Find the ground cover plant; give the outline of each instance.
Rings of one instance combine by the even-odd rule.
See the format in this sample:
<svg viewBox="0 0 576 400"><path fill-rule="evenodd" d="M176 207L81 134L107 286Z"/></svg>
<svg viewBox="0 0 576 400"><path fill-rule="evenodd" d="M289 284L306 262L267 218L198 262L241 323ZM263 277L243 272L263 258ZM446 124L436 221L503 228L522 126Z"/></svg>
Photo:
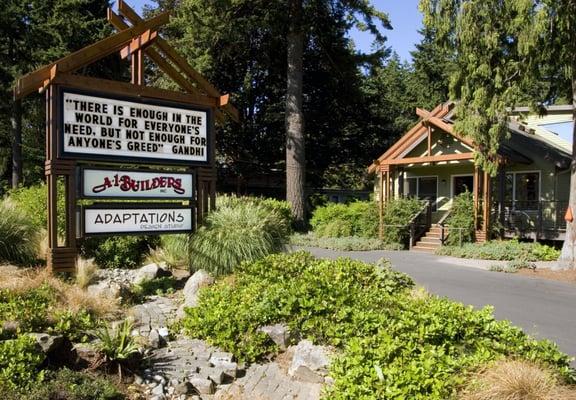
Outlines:
<svg viewBox="0 0 576 400"><path fill-rule="evenodd" d="M325 248L340 251L359 251L382 250L401 250L405 247L398 243L387 243L379 239L371 238L349 237L339 237L335 238L329 237L318 237L312 232L305 234L296 233L290 236L290 244L296 246Z"/></svg>
<svg viewBox="0 0 576 400"><path fill-rule="evenodd" d="M334 346L339 351L332 363L330 373L335 383L324 396L331 399L446 399L455 396L459 387L465 383L467 374L488 362L510 356L546 364L564 380L572 380L568 357L560 353L555 345L547 341L536 341L505 321L495 321L490 308L475 311L470 307L448 300L412 292L413 282L407 275L391 270L387 261L377 266L347 259L329 260L314 259L309 253L300 252L290 254L272 255L257 261L242 263L231 276L220 279L214 286L205 289L200 293L199 307L186 309L187 316L181 324L188 335L202 338L235 354L240 360L254 361L278 350L258 328L273 323L286 323L295 337L311 339L314 343Z"/></svg>
<svg viewBox="0 0 576 400"><path fill-rule="evenodd" d="M467 243L462 246L444 246L439 248L435 254L466 258L492 260L515 261L525 262L548 261L554 261L558 259L560 252L554 248L543 244L531 242L520 242L516 240L495 240L482 243Z"/></svg>

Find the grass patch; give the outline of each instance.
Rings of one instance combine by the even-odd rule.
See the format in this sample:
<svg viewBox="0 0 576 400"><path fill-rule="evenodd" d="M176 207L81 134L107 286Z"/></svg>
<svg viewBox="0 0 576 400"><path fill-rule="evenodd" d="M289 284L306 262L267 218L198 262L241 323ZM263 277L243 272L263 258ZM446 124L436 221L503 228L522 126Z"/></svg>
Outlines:
<svg viewBox="0 0 576 400"><path fill-rule="evenodd" d="M313 233L301 234L295 233L290 238L290 244L295 246L314 247L329 249L340 251L359 251L382 250L403 250L405 246L395 243L387 243L378 239L355 237L346 237L330 238L318 237Z"/></svg>
<svg viewBox="0 0 576 400"><path fill-rule="evenodd" d="M576 389L563 384L562 380L553 370L533 363L520 360L502 360L489 365L476 374L459 396L460 400L520 400L524 399L537 400L572 400L576 398Z"/></svg>
<svg viewBox="0 0 576 400"><path fill-rule="evenodd" d="M530 242L520 242L516 240L497 240L481 243L467 243L462 246L441 246L435 254L463 258L509 261L518 260L525 262L548 261L554 261L558 259L560 251L552 247L538 243Z"/></svg>
<svg viewBox="0 0 576 400"><path fill-rule="evenodd" d="M32 265L37 261L37 257L39 253L39 245L40 241L39 230L32 220L30 220L27 214L17 208L14 204L5 201L0 204L0 261L12 263L19 265Z"/></svg>
<svg viewBox="0 0 576 400"><path fill-rule="evenodd" d="M330 373L335 382L325 395L329 399L444 399L453 397L466 381L467 373L491 361L509 357L534 361L548 366L563 379L572 379L569 361L551 342L534 340L507 322L494 320L491 307L476 311L472 308L449 300L412 292L413 282L407 275L392 270L386 261L377 266L347 259L319 260L304 252L290 254L272 255L258 261L242 263L235 271L235 275L220 280L215 285L201 290L198 307L187 309L182 326L188 335L206 339L211 343L235 354L240 360L255 361L277 351L276 347L258 328L263 325L285 322L296 336L339 348L339 355L333 360Z"/></svg>

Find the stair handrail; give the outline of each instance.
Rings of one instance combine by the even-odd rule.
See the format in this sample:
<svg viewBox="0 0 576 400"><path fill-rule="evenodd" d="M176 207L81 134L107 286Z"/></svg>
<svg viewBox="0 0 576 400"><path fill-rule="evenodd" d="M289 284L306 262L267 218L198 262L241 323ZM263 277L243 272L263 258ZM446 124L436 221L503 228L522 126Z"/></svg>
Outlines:
<svg viewBox="0 0 576 400"><path fill-rule="evenodd" d="M420 217L425 216L426 219L424 231L427 231L431 225L431 205L429 200L424 200L422 207L416 215L412 217L409 223L409 236L410 234L409 243L409 247L410 249L415 245L417 240L416 227L416 222Z"/></svg>

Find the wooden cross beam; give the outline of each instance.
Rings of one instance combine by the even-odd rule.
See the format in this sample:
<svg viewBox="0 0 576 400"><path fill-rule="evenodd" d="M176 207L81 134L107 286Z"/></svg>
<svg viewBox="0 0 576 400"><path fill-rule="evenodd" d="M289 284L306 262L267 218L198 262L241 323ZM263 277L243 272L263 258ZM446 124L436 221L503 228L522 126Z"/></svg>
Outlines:
<svg viewBox="0 0 576 400"><path fill-rule="evenodd" d="M51 69L57 64L57 72L70 73L118 51L128 43L136 36L141 34L148 30L156 29L169 21L169 13L165 12L143 22L128 29L124 30L73 53L59 60L55 63L42 67L20 78L16 83L14 90L14 95L15 99L21 98L43 87L45 81L50 79Z"/></svg>
<svg viewBox="0 0 576 400"><path fill-rule="evenodd" d="M157 31L148 30L136 38L131 41L130 44L125 47L120 51L120 55L123 60L128 57L135 52L143 49L151 44L157 36Z"/></svg>
<svg viewBox="0 0 576 400"><path fill-rule="evenodd" d="M197 84L199 88L209 96L219 98L223 95L187 62L185 58L178 54L170 44L160 37L155 40L155 44L178 69ZM118 9L121 15L128 19L136 27L144 21L129 5L122 0L118 0ZM237 109L229 103L224 102L223 109L234 121L239 121L240 115ZM149 55L150 47L144 51Z"/></svg>

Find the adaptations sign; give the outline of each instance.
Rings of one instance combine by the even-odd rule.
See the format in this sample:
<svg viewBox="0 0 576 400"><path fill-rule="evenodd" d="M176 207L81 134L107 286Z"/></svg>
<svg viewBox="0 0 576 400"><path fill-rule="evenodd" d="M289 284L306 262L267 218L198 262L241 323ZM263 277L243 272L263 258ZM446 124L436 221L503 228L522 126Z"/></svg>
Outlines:
<svg viewBox="0 0 576 400"><path fill-rule="evenodd" d="M168 233L191 232L193 228L193 210L188 207L183 207L164 205L146 205L146 208L138 208L130 205L124 206L118 204L107 207L103 203L102 207L88 207L84 209L83 229L85 234L89 235L106 234L129 234Z"/></svg>
<svg viewBox="0 0 576 400"><path fill-rule="evenodd" d="M160 172L138 171L134 170L100 169L86 168L82 170L81 198L114 198L177 199L188 200L193 198L194 188L194 177L193 173Z"/></svg>
<svg viewBox="0 0 576 400"><path fill-rule="evenodd" d="M188 165L207 165L210 161L210 139L211 117L209 110L197 108L189 108L185 105L150 100L126 98L122 99L108 97L62 88L61 93L59 134L60 138L60 156L64 158L142 162L151 162L165 164L184 163Z"/></svg>

